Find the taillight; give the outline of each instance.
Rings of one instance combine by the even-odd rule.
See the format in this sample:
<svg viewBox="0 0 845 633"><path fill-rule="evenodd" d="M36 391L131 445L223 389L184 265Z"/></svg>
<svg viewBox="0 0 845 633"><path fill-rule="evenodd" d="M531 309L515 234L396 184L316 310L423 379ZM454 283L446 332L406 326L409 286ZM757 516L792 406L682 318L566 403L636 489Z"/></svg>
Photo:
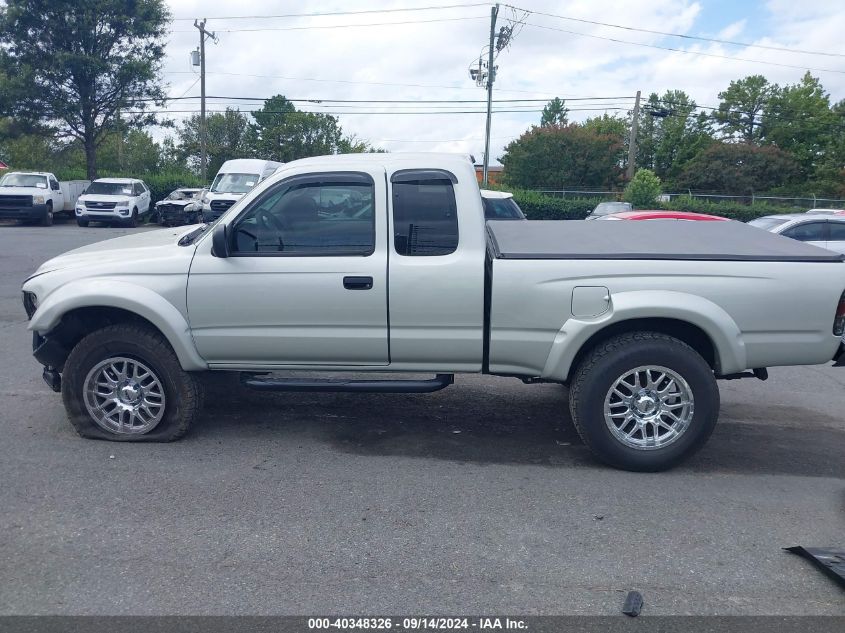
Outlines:
<svg viewBox="0 0 845 633"><path fill-rule="evenodd" d="M836 336L842 336L845 332L845 293L844 291L838 303L833 326L833 334Z"/></svg>

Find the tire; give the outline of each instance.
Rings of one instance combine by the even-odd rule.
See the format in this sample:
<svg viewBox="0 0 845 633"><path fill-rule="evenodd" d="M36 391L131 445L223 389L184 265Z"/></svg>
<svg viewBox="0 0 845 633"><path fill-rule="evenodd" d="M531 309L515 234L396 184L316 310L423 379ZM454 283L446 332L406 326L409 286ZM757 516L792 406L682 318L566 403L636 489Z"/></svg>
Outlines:
<svg viewBox="0 0 845 633"><path fill-rule="evenodd" d="M133 208L130 218L126 221L125 226L132 228L136 228L138 225L138 212L137 208Z"/></svg>
<svg viewBox="0 0 845 633"><path fill-rule="evenodd" d="M88 227L89 225L89 220L85 218L77 218L77 222L78 226L83 227Z"/></svg>
<svg viewBox="0 0 845 633"><path fill-rule="evenodd" d="M612 338L598 345L587 354L574 373L570 388L570 412L576 429L585 444L600 461L620 469L643 472L653 472L671 468L700 449L711 435L718 417L720 398L713 371L705 360L689 346L676 338L655 332L634 332ZM647 376L644 368L653 368Z"/></svg>
<svg viewBox="0 0 845 633"><path fill-rule="evenodd" d="M70 422L82 437L115 441L135 441L168 442L177 440L184 436L200 413L202 400L201 384L196 375L182 369L175 354L167 341L160 333L148 326L135 324L115 324L93 332L82 339L71 352L62 371L62 397ZM92 384L102 375L98 367L112 359L123 359L115 361L127 374L125 362L148 371L152 377L144 376L134 381L127 376L115 383L104 402L121 402L126 389L136 397L136 404L143 407L142 401L148 404L144 419L140 416L128 420L130 413L120 414L121 425L116 430L114 420L101 413L102 422L98 422L91 411L98 412L97 406L101 401L87 391L86 385ZM126 418L130 424L138 423L132 432L123 423ZM124 405L119 404L110 409L109 416ZM118 372L111 370L110 375L119 377ZM130 402L125 408L138 408Z"/></svg>
<svg viewBox="0 0 845 633"><path fill-rule="evenodd" d="M47 203L46 207L45 214L40 221L40 226L44 227L53 226L53 208L52 201Z"/></svg>

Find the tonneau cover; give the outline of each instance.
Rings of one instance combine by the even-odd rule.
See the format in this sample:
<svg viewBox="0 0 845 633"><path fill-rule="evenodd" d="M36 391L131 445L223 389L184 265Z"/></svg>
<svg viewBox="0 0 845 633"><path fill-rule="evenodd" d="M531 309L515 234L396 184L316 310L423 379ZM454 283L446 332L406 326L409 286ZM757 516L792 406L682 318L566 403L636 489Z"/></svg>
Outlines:
<svg viewBox="0 0 845 633"><path fill-rule="evenodd" d="M810 245L735 221L707 222L672 220L628 221L593 220L589 221L490 221L486 224L493 257L501 259L638 259L661 260L752 261L844 262L845 255Z"/></svg>

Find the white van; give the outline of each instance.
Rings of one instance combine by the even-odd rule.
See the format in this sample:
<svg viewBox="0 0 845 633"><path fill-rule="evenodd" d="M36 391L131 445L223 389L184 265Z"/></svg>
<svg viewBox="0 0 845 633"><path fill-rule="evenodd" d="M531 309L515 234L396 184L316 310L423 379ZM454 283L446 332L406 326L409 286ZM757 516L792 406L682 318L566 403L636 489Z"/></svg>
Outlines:
<svg viewBox="0 0 845 633"><path fill-rule="evenodd" d="M258 159L236 159L227 161L221 166L208 191L203 194L202 201L202 214L205 222L209 222L217 219L240 198L257 184L273 174L283 163Z"/></svg>

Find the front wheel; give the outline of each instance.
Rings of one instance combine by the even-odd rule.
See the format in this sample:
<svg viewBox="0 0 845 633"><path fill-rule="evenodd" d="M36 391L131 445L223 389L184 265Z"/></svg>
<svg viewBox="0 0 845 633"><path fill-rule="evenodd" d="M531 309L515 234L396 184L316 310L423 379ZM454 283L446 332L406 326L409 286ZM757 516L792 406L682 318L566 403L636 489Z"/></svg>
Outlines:
<svg viewBox="0 0 845 633"><path fill-rule="evenodd" d="M44 227L52 226L54 217L53 208L52 202L48 202L46 206L45 213L40 222L40 225Z"/></svg>
<svg viewBox="0 0 845 633"><path fill-rule="evenodd" d="M696 351L678 339L656 332L635 332L611 338L590 351L575 371L570 390L570 410L574 424L583 441L599 460L618 468L634 471L656 471L668 469L694 453L706 443L716 424L720 402L718 389L712 369Z"/></svg>
<svg viewBox="0 0 845 633"><path fill-rule="evenodd" d="M131 216L127 221L125 225L131 228L136 228L138 225L138 212L137 208L133 208Z"/></svg>
<svg viewBox="0 0 845 633"><path fill-rule="evenodd" d="M78 226L83 227L88 227L89 225L89 220L86 218L77 218L77 222Z"/></svg>
<svg viewBox="0 0 845 633"><path fill-rule="evenodd" d="M69 419L78 433L84 437L117 441L173 441L182 437L199 414L201 406L201 386L195 375L183 370L169 343L154 329L142 325L116 324L91 333L81 340L70 353L62 373L62 396Z"/></svg>

